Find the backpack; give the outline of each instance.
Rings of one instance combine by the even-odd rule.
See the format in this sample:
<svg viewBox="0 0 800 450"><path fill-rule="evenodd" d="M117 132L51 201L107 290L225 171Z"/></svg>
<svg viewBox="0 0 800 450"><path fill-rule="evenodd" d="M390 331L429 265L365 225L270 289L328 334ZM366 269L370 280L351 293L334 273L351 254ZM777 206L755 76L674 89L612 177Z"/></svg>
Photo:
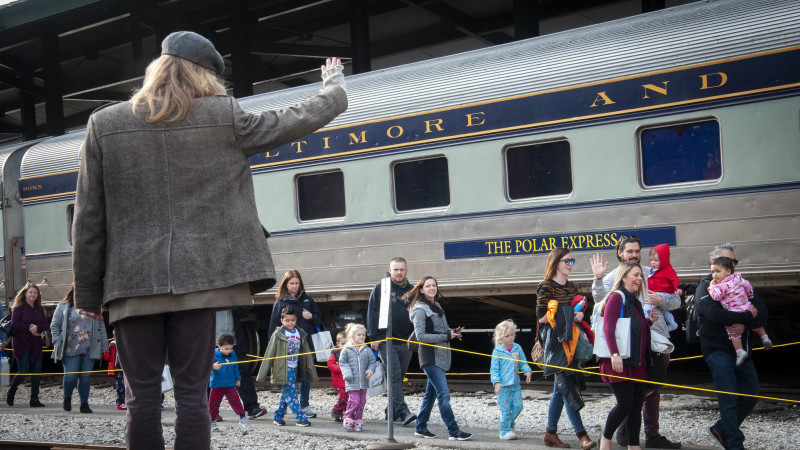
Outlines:
<svg viewBox="0 0 800 450"><path fill-rule="evenodd" d="M688 344L699 344L700 340L699 336L700 330L700 315L696 303L695 295L690 295L686 297L686 315L685 326L686 340Z"/></svg>

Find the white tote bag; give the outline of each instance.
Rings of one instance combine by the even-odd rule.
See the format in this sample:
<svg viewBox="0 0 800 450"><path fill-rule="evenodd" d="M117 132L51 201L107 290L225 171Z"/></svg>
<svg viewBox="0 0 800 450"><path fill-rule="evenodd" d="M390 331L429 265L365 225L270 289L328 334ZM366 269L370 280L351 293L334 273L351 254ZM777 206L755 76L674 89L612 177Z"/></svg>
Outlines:
<svg viewBox="0 0 800 450"><path fill-rule="evenodd" d="M326 362L330 358L331 352L334 347L330 332L325 329L323 324L323 331L318 326L316 329L317 333L311 335L312 342L315 352L317 362Z"/></svg>
<svg viewBox="0 0 800 450"><path fill-rule="evenodd" d="M9 359L4 351L0 353L0 386L5 386L9 385L10 371L10 366Z"/></svg>
<svg viewBox="0 0 800 450"><path fill-rule="evenodd" d="M161 388L161 392L164 393L172 390L174 386L170 371L169 370L169 366L165 365L162 373Z"/></svg>
<svg viewBox="0 0 800 450"><path fill-rule="evenodd" d="M379 358L377 360L376 369L369 379L369 385L367 389L367 398L381 395L387 391L385 368L383 361Z"/></svg>
<svg viewBox="0 0 800 450"><path fill-rule="evenodd" d="M617 319L615 333L616 344L621 357L625 359L630 357L630 318L623 318L624 308L624 294L619 293L623 295L623 307L620 311L620 318ZM595 322L595 329L594 354L599 358L610 358L611 356L603 329L604 318L600 315Z"/></svg>

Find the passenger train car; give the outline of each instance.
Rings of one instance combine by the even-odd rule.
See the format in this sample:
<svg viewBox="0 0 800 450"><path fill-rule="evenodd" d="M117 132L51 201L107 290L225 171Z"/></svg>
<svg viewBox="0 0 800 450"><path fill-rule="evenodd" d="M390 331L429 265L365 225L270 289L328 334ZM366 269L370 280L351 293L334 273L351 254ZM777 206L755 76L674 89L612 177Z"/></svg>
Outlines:
<svg viewBox="0 0 800 450"><path fill-rule="evenodd" d="M509 316L531 326L536 285L542 278L547 254L554 246L569 246L578 261L572 278L589 295L592 275L588 256L601 251L614 267L614 246L620 235L637 234L642 240L645 265L648 246L670 243L673 265L683 281L695 282L708 271L708 253L717 243L730 242L736 246L741 270L770 305L776 334L797 336L797 300L800 292L800 4L794 0L709 0L582 28L403 66L347 77L350 108L326 128L268 153L253 156L252 163L260 220L271 233L270 243L278 274L293 267L303 274L306 287L325 312L327 324L364 317L370 290L386 271L393 255L407 258L411 282L429 274L438 277L452 322L484 329ZM19 188L22 207L6 194L4 214L23 213L26 270L8 283L20 257L5 256L7 297L24 277L42 285L46 300L55 301L65 293L71 280L70 225L83 132L76 132L8 152L23 152ZM244 110L255 112L286 106L314 94L316 85L239 99ZM275 292L254 296L254 303L268 309ZM4 228L7 253L17 232Z"/></svg>

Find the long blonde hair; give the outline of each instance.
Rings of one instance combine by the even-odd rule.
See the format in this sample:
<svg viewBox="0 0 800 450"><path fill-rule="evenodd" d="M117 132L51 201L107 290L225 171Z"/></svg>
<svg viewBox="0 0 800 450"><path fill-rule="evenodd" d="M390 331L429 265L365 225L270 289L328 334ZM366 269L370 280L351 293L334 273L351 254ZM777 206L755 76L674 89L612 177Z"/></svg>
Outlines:
<svg viewBox="0 0 800 450"><path fill-rule="evenodd" d="M146 70L143 86L134 94L130 100L134 114L141 108L149 110L147 121L152 122L164 121L169 122L185 120L191 111L193 99L210 96L226 94L225 86L218 76L211 71L185 59L170 55L163 55L150 63Z"/></svg>
<svg viewBox="0 0 800 450"><path fill-rule="evenodd" d="M611 294L624 287L624 283L623 278L635 268L642 270L640 265L637 263L630 263L624 262L618 267L614 281L613 287L608 291L606 295L600 303L595 306L599 311L603 311L606 303ZM644 282L639 288L637 292L631 292L638 298L644 293Z"/></svg>
<svg viewBox="0 0 800 450"><path fill-rule="evenodd" d="M38 308L44 310L42 303L42 298L40 288L36 285L32 283L28 282L17 294L13 303L12 308L13 309L23 306L26 302L26 294L28 290L32 288L36 289L37 293L37 298L34 303L33 307Z"/></svg>

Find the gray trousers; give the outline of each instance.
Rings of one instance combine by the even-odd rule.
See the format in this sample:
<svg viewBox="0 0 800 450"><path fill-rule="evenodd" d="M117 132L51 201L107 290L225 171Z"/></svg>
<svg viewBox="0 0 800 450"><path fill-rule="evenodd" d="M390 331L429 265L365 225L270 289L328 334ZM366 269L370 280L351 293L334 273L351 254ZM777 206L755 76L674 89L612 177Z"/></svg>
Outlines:
<svg viewBox="0 0 800 450"><path fill-rule="evenodd" d="M215 329L215 311L208 309L186 311L125 318L114 323L118 354L125 379L127 412L125 430L127 449L165 449L161 420L161 376L168 351L170 360L170 371L174 381L174 391L176 406L175 436L174 450L210 449L211 444L207 389L214 357Z"/></svg>
<svg viewBox="0 0 800 450"><path fill-rule="evenodd" d="M391 347L392 355L392 371L391 378L393 399L392 400L394 419L396 420L401 414L410 412L404 400L403 381L407 372L408 368L413 352L409 350L406 342L400 342L392 341ZM386 360L386 348L387 342L381 342L379 346L379 352L385 363Z"/></svg>

